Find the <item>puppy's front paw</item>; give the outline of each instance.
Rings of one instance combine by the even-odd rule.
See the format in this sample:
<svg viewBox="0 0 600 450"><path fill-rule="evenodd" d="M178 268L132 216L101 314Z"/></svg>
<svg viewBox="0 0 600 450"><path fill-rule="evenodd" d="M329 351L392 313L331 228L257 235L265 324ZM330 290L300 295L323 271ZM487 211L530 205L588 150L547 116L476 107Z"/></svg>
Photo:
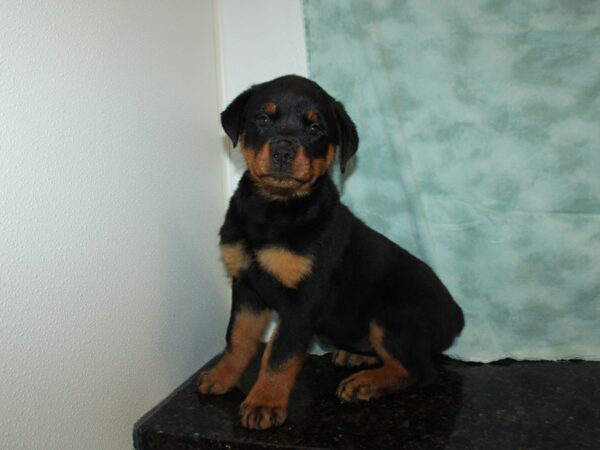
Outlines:
<svg viewBox="0 0 600 450"><path fill-rule="evenodd" d="M218 367L218 366L208 371L200 373L197 384L199 392L202 394L206 394L217 395L224 394L232 390L237 385L237 378L231 373L221 370Z"/></svg>
<svg viewBox="0 0 600 450"><path fill-rule="evenodd" d="M287 414L287 405L273 401L263 403L247 399L242 403L240 408L241 424L246 428L251 429L264 430L272 427L281 425L286 420Z"/></svg>

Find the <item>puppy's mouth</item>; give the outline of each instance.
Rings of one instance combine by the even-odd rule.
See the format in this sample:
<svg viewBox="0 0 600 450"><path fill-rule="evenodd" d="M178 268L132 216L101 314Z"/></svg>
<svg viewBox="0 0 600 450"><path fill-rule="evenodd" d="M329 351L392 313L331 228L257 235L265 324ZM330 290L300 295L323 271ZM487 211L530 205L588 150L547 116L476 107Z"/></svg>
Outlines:
<svg viewBox="0 0 600 450"><path fill-rule="evenodd" d="M306 180L296 177L289 173L279 172L269 172L260 176L261 181L262 181L266 184L282 188L288 188L292 189L300 186L306 182Z"/></svg>

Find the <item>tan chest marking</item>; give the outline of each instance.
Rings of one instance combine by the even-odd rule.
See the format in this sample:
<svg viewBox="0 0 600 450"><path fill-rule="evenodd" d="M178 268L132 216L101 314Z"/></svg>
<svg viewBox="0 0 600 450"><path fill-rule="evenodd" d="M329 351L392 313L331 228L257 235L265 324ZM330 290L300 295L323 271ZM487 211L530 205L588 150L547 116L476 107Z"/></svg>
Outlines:
<svg viewBox="0 0 600 450"><path fill-rule="evenodd" d="M313 262L311 258L294 253L286 249L278 247L267 247L257 252L257 260L261 267L268 272L285 286L289 288L296 288L301 281L307 277L311 273Z"/></svg>
<svg viewBox="0 0 600 450"><path fill-rule="evenodd" d="M241 272L249 267L251 262L251 258L246 251L243 242L238 242L233 244L221 244L220 246L221 256L227 272L230 277L237 277Z"/></svg>

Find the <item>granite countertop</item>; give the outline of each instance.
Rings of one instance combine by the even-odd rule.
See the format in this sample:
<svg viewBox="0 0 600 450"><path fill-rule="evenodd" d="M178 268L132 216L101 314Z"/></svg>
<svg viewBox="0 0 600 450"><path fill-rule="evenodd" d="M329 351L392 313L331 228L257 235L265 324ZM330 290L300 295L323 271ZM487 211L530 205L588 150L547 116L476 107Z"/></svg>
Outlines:
<svg viewBox="0 0 600 450"><path fill-rule="evenodd" d="M346 404L339 401L335 394L338 383L353 371L335 367L331 364L329 355L308 357L291 399L287 422L281 427L264 431L248 431L239 424L238 408L257 375L258 363L254 363L242 380L240 389L223 396L200 396L196 390L196 374L137 423L134 430L134 441L136 449L251 449L272 448L301 449L554 449L600 449L600 362L572 361L550 362L520 362L509 360L488 364L465 363L442 357L438 362L438 377L431 385L410 393L400 393L366 404Z"/></svg>

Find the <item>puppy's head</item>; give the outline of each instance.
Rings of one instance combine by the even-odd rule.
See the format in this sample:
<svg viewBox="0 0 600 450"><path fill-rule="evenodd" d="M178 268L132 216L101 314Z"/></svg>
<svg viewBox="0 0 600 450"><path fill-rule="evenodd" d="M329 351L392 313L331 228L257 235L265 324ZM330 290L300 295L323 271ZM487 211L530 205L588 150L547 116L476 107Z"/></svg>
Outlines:
<svg viewBox="0 0 600 450"><path fill-rule="evenodd" d="M304 196L310 193L315 183L331 167L337 147L340 152L340 165L343 172L348 161L358 148L358 137L355 126L342 105L331 97L317 83L298 76L288 75L252 87L238 96L221 114L222 126L235 146L240 141L250 175L263 191L276 200Z"/></svg>

